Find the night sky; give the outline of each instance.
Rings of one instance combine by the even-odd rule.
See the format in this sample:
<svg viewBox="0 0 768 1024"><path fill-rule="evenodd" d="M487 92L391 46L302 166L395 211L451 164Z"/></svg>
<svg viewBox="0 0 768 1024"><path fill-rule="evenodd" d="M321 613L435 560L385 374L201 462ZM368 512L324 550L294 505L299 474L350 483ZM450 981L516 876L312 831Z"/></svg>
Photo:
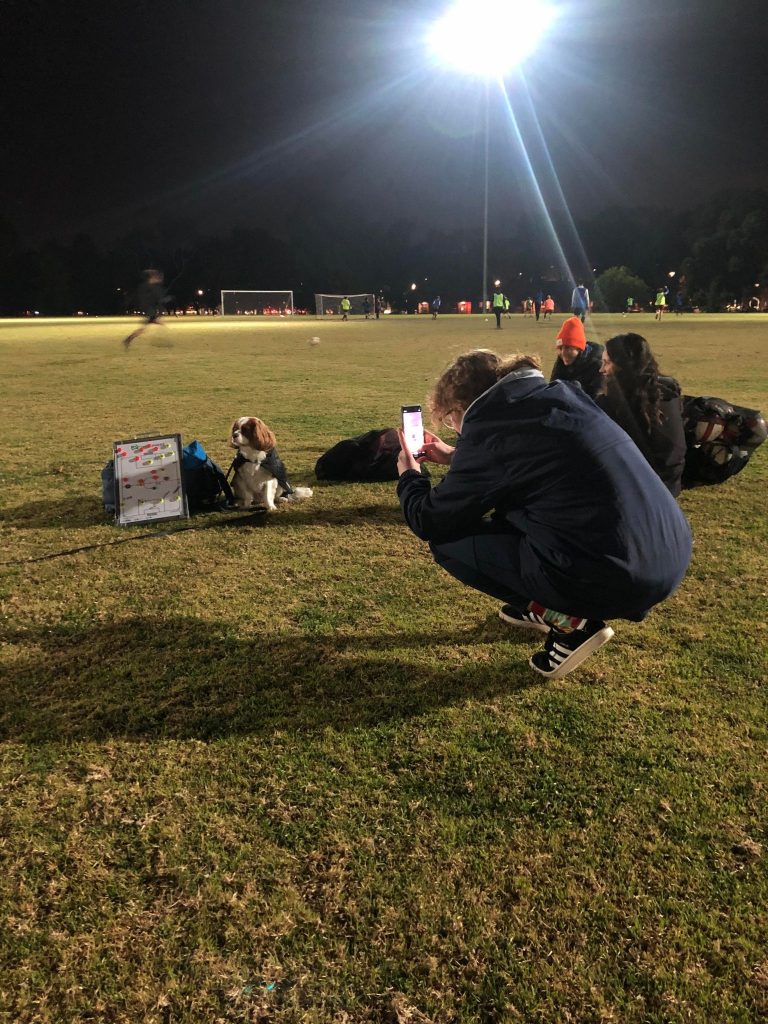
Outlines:
<svg viewBox="0 0 768 1024"><path fill-rule="evenodd" d="M357 224L367 231L395 220L454 229L478 223L482 213L483 85L431 66L424 42L425 28L446 4L348 0L182 0L77 2L1 0L4 149L1 214L29 244L86 232L102 245L161 218L176 218L215 233L232 227L300 225L308 218ZM531 170L547 204L566 205L575 216L615 205L691 206L723 187L768 184L768 14L763 3L718 0L574 0L562 3L560 19L520 74L508 80L509 108L496 87L491 90L491 216L497 224L537 205ZM513 110L523 144L512 125Z"/></svg>

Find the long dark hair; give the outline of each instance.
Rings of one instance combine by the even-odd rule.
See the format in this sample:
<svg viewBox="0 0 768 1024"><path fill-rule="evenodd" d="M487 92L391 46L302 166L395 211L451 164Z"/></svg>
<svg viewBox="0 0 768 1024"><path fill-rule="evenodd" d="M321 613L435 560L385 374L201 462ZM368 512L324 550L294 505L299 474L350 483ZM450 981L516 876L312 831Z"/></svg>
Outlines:
<svg viewBox="0 0 768 1024"><path fill-rule="evenodd" d="M614 388L620 389L626 401L645 426L646 431L662 420L658 364L646 339L634 332L612 337L606 344L606 351L613 366L613 372L605 377L605 391L609 396Z"/></svg>

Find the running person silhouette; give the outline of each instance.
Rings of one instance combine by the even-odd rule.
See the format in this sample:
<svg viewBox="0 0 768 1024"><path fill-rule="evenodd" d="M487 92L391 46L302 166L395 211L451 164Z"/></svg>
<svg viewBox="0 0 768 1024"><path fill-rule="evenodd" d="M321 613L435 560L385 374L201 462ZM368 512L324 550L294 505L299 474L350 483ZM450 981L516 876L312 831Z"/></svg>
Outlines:
<svg viewBox="0 0 768 1024"><path fill-rule="evenodd" d="M165 290L163 273L157 269L149 268L143 272L143 280L138 289L138 303L145 315L145 319L142 325L123 340L123 345L127 349L133 341L143 333L150 325L159 323L162 315L170 299Z"/></svg>

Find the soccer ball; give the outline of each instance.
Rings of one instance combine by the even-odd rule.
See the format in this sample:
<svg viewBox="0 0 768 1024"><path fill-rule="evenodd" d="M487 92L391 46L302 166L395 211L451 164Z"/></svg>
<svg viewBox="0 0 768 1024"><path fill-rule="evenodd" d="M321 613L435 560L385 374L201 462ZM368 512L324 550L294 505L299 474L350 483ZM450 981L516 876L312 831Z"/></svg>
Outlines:
<svg viewBox="0 0 768 1024"><path fill-rule="evenodd" d="M307 343L307 344L312 345L318 345L320 342L320 338L316 336L311 338L310 338Z"/></svg>

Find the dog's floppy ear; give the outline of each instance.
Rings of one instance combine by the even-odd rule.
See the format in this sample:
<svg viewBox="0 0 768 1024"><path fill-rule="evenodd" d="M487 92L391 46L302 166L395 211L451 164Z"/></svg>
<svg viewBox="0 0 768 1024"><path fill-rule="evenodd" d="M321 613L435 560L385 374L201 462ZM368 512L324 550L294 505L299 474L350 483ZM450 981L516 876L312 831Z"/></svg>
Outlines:
<svg viewBox="0 0 768 1024"><path fill-rule="evenodd" d="M257 450L268 452L276 446L276 438L274 434L266 424L260 419L254 416L253 421L253 430L254 444Z"/></svg>

